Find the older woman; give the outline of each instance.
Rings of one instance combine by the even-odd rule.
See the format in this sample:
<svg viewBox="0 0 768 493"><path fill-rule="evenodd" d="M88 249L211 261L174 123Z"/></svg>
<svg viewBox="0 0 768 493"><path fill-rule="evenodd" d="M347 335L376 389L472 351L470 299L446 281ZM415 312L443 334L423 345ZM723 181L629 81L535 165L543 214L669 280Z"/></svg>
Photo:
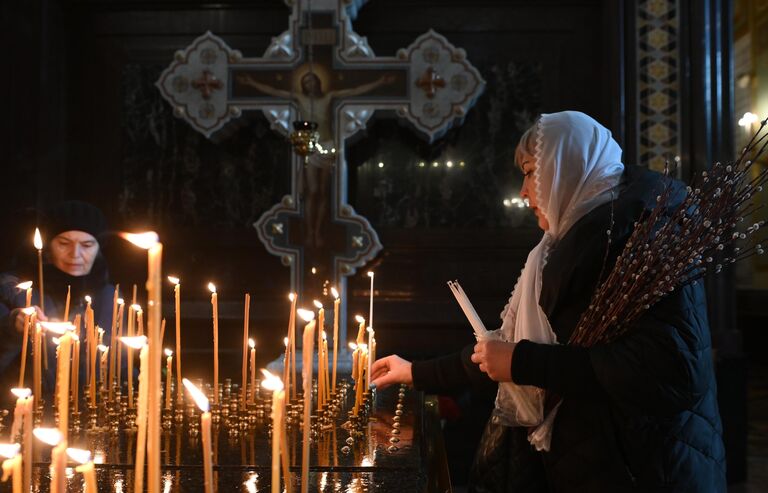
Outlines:
<svg viewBox="0 0 768 493"><path fill-rule="evenodd" d="M530 254L503 314L496 340L482 341L456 355L435 360L410 363L395 356L384 357L372 366L373 383L380 388L400 381L433 393L489 378L500 383L496 406L484 440L512 448L508 455L497 450L482 450L485 459L475 463L488 469L476 473L473 491L725 491L725 460L703 287L688 285L651 307L626 335L612 343L586 348L565 345L597 286L601 272L608 273L642 212L653 207L663 176L621 163L621 149L607 130L582 112L543 114L517 145L516 161L525 176L521 195L528 200L545 235ZM504 464L488 464L488 456Z"/></svg>
<svg viewBox="0 0 768 493"><path fill-rule="evenodd" d="M37 289L33 290L32 304L35 308L39 320L63 320L67 288L71 289L70 321L79 313L83 313L86 295L91 295L96 324L105 330L105 341L109 342L112 317L112 301L115 287L110 284L106 262L101 252L99 239L106 230L106 221L101 211L88 203L77 201L65 201L52 208L43 218L42 231L48 241L44 251L44 312L41 308ZM5 389L17 386L17 381L25 316L21 311L25 304L25 294L15 287L19 283L28 280L37 281L36 265L21 265L16 271L0 275L0 372ZM55 351L48 339L49 372L44 381L44 391L50 394L55 376ZM1 400L9 396L0 395Z"/></svg>

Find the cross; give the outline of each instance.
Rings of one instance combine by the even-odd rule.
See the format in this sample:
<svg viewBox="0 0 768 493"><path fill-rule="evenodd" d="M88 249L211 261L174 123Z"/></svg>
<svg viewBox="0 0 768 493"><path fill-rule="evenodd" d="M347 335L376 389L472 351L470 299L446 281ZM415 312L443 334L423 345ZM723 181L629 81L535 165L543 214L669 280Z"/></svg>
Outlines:
<svg viewBox="0 0 768 493"><path fill-rule="evenodd" d="M375 111L387 110L401 118L432 142L462 120L486 85L477 70L467 61L464 51L451 45L443 36L430 30L391 57L376 56L365 38L354 33L351 23L363 1L311 0L285 0L292 9L288 30L273 39L262 57L246 58L209 31L196 39L189 47L176 53L175 60L155 83L176 114L209 138L246 111L261 110L278 133L288 136L294 120L311 120L318 124L320 150L306 159L293 155L291 192L269 210L254 224L265 247L291 269L291 285L305 305L318 295L326 279L330 281L346 300L346 278L375 257L382 247L375 230L347 202L347 168L344 142L364 128ZM340 325L346 328L345 309L342 305Z"/></svg>

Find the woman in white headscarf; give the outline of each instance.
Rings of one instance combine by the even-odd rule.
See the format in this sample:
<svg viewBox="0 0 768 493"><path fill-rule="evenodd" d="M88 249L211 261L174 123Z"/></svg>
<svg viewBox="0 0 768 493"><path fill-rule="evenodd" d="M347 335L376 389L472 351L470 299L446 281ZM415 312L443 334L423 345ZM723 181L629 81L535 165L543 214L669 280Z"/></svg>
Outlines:
<svg viewBox="0 0 768 493"><path fill-rule="evenodd" d="M380 388L401 381L427 391L440 392L454 385L473 385L481 373L499 383L496 406L483 442L512 446L511 458L499 458L499 451L481 450L481 455L501 464L475 463L487 471L476 475L471 491L725 491L725 464L704 295L701 286L685 286L652 307L625 336L615 342L587 348L566 345L601 276L610 271L640 214L652 207L665 179L659 174L621 163L621 150L608 130L583 113L568 111L543 115L523 137L516 151L516 162L525 176L521 195L528 200L545 235L532 251L502 314L502 327L489 338L455 356L412 364L394 355L380 360L372 366L373 383ZM546 476L546 484L536 481L535 475ZM507 435L503 441L497 438L501 428Z"/></svg>

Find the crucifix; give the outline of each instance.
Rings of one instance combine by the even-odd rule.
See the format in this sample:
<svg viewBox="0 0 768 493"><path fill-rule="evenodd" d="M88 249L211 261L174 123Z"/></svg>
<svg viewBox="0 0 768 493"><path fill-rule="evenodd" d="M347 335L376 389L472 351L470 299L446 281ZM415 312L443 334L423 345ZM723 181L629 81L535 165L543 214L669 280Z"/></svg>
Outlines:
<svg viewBox="0 0 768 493"><path fill-rule="evenodd" d="M391 57L376 57L366 38L353 32L352 21L365 0L285 0L292 9L288 30L274 38L262 57L246 58L209 31L196 39L189 47L176 53L174 62L162 73L156 85L177 115L208 138L223 130L244 111L262 111L275 131L288 137L296 126L316 124L319 145L306 157L293 154L291 193L263 214L254 226L266 248L290 268L292 290L298 293L305 306L320 295L327 280L340 291L342 300L346 299L346 279L374 257L383 247L368 220L357 214L347 201L347 164L345 158L345 141L365 128L374 112L385 112L402 119L431 142L461 121L486 86L478 71L466 59L465 52L451 45L446 38L431 30ZM346 306L341 307L340 328L346 328ZM339 339L346 341L345 329Z"/></svg>

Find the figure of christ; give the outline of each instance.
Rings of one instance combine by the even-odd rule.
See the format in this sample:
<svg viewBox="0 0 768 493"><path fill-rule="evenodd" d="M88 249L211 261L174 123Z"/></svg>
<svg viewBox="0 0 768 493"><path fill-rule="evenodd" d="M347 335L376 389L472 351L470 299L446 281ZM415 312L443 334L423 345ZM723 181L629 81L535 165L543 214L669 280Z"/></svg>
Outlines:
<svg viewBox="0 0 768 493"><path fill-rule="evenodd" d="M299 189L304 201L305 244L313 248L322 249L325 244L322 233L324 219L328 213L328 203L330 195L329 184L331 173L335 164L334 140L333 101L365 94L381 86L393 83L396 78L391 74L386 74L371 82L354 87L324 92L321 80L314 72L307 72L300 80L301 92L296 94L269 85L259 81L248 75L238 75L238 81L242 84L253 87L268 95L290 100L298 106L300 118L317 122L320 148L324 151L310 154L306 159L300 179Z"/></svg>

